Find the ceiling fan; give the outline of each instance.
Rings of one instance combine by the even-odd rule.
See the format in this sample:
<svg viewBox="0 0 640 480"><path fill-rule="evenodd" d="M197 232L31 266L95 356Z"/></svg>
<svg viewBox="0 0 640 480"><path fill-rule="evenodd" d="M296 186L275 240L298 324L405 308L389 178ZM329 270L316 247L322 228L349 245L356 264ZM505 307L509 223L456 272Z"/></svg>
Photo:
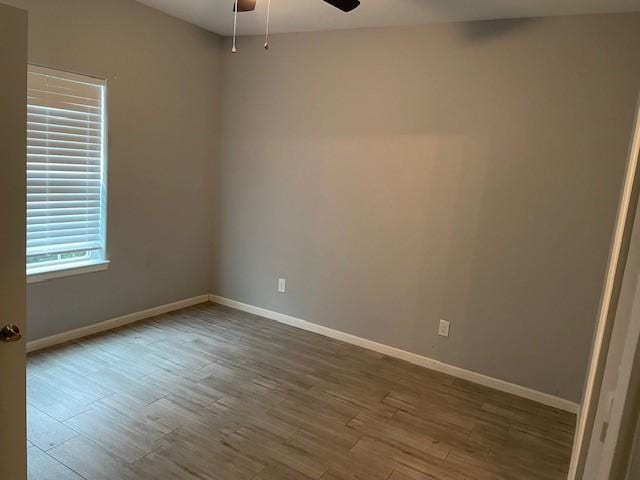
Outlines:
<svg viewBox="0 0 640 480"><path fill-rule="evenodd" d="M237 16L239 12L248 12L256 10L256 0L233 0L233 8L234 20L232 53L237 53L236 43L237 29ZM350 12L357 8L360 4L360 0L322 0L325 2L345 12ZM271 0L267 0L266 29L266 34L264 46L265 50L269 50L269 33Z"/></svg>
<svg viewBox="0 0 640 480"><path fill-rule="evenodd" d="M360 4L360 0L323 0L327 3L345 12L349 12L357 8ZM237 0L237 6L238 12L246 12L255 10L256 6L256 0ZM234 1L234 12L236 7L236 1Z"/></svg>

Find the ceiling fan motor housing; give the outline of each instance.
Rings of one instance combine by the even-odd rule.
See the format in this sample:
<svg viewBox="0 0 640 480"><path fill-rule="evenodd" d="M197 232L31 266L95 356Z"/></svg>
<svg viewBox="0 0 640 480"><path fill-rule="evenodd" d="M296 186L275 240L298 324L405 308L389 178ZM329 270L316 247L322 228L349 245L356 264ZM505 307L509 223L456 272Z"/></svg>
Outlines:
<svg viewBox="0 0 640 480"><path fill-rule="evenodd" d="M256 7L256 0L237 0L237 4L238 12L243 12L254 11ZM234 1L233 4L233 10L235 13L236 5L236 1Z"/></svg>
<svg viewBox="0 0 640 480"><path fill-rule="evenodd" d="M360 0L323 0L326 2L336 7L345 12L349 12L357 8L360 4Z"/></svg>
<svg viewBox="0 0 640 480"><path fill-rule="evenodd" d="M357 8L360 4L360 0L323 0L326 2L345 12L349 12ZM235 0L233 4L233 9L235 12L236 5L237 1L237 6L238 12L245 12L254 11L256 7L256 0Z"/></svg>

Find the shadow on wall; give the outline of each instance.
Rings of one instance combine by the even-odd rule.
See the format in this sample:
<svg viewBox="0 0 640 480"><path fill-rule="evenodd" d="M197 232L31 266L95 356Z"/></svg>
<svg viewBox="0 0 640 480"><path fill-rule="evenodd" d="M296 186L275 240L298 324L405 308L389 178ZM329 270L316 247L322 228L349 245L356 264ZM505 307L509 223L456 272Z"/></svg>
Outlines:
<svg viewBox="0 0 640 480"><path fill-rule="evenodd" d="M514 13L514 7L511 3L506 9L503 1L481 0L412 0L415 2L428 5L433 11L444 18L461 19L467 18L470 9L480 12L484 11L499 12L504 9L504 17L511 20L491 20L475 22L461 22L457 24L461 32L467 39L478 41L488 40L515 32L528 27L539 20L539 18L524 18L532 14L521 7L518 13Z"/></svg>
<svg viewBox="0 0 640 480"><path fill-rule="evenodd" d="M521 19L514 19L507 21L493 21L471 22L466 22L461 26L463 33L469 40L476 41L488 40L510 34L515 33L530 27L539 21L539 19L533 18L523 18Z"/></svg>

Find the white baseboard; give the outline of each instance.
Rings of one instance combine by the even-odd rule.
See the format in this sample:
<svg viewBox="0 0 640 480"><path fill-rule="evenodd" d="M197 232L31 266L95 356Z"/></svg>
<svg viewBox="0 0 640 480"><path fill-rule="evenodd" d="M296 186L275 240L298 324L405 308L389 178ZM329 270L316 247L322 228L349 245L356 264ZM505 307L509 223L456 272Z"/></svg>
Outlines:
<svg viewBox="0 0 640 480"><path fill-rule="evenodd" d="M433 359L316 324L291 316L211 294L206 294L133 313L27 343L27 351L32 352L146 319L155 316L209 301L267 318L285 324L368 349L424 367L531 400L572 413L578 413L579 405L571 401L508 382L444 363Z"/></svg>
<svg viewBox="0 0 640 480"><path fill-rule="evenodd" d="M572 413L577 414L579 409L579 405L571 401L515 384L448 364L423 356L369 340L357 336L319 325L291 316L240 302L216 295L209 295L209 301L267 318L285 324L312 332L371 350L421 366L504 392L535 401L539 403Z"/></svg>
<svg viewBox="0 0 640 480"><path fill-rule="evenodd" d="M152 317L184 308L209 301L210 295L205 294L199 296L148 309L108 320L95 324L37 340L31 341L27 343L27 352L32 352L70 341L97 333L109 330L132 323Z"/></svg>

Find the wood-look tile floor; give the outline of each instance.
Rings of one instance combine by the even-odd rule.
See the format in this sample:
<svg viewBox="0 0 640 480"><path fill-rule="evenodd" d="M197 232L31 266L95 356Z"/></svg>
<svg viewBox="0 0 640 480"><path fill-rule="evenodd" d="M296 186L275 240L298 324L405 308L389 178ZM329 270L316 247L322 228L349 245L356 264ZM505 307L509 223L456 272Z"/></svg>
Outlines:
<svg viewBox="0 0 640 480"><path fill-rule="evenodd" d="M28 365L28 437L29 479L38 480L214 479L219 480L389 480L533 479L552 480L566 478L575 421L575 416L266 319L207 303L30 355Z"/></svg>

